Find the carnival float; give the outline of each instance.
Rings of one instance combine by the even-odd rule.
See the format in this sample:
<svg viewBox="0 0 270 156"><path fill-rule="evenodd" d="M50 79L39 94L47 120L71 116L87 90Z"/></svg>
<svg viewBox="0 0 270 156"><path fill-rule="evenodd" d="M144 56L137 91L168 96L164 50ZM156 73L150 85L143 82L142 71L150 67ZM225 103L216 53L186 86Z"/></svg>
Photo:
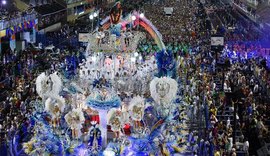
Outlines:
<svg viewBox="0 0 270 156"><path fill-rule="evenodd" d="M174 77L176 69L176 63L171 54L166 49L162 41L162 37L158 31L149 20L138 12L134 11L124 18L122 16L121 4L117 3L112 9L111 14L101 22L101 27L95 31L90 33L88 46L85 53L86 59L80 63L77 73L72 76L70 76L67 70L51 73L41 73L36 80L36 90L41 99L35 103L36 110L33 114L33 118L35 122L32 138L23 144L23 149L26 154L34 156L39 155L63 155L78 156L101 155L107 156L120 155L126 156L149 155L172 155L176 153L180 153L184 154L192 151L192 140L197 139L189 132L188 123L188 116L185 110L187 106L182 100L179 83ZM146 33L149 33L160 49L155 54L151 54L144 56L136 51L138 43L145 38ZM144 31L138 31L137 27L141 27Z"/></svg>

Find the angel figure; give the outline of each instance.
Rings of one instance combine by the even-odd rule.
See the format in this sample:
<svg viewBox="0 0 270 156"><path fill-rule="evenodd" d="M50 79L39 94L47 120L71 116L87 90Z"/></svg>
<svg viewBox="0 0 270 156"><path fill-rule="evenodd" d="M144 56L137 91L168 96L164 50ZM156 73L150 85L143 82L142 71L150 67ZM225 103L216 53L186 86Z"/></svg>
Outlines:
<svg viewBox="0 0 270 156"><path fill-rule="evenodd" d="M134 127L136 128L141 126L141 123L140 122L142 121L144 114L145 103L143 98L139 96L132 98L131 100L128 108L129 110L130 116L134 122Z"/></svg>
<svg viewBox="0 0 270 156"><path fill-rule="evenodd" d="M121 117L121 112L118 110L114 108L112 109L108 112L107 118L108 116L108 126L109 124L111 126L111 130L115 133L115 138L119 138L121 131L122 127L124 126L123 121Z"/></svg>
<svg viewBox="0 0 270 156"><path fill-rule="evenodd" d="M61 113L64 112L65 104L65 100L64 98L59 96L54 96L56 97L51 97L46 100L45 103L45 109L51 116L52 117L51 122L54 128L59 127L60 125L60 123Z"/></svg>
<svg viewBox="0 0 270 156"><path fill-rule="evenodd" d="M65 115L65 119L69 127L71 128L72 132L72 138L78 139L80 135L81 135L80 130L82 127L82 122L83 124L85 120L84 115L81 108L75 108L77 109L72 109L72 111L71 111Z"/></svg>
<svg viewBox="0 0 270 156"><path fill-rule="evenodd" d="M170 111L171 103L171 102L176 96L177 91L178 87L177 88L177 83L174 79L167 77L164 77L160 78L155 78L151 81L150 85L150 89L151 95L154 100L158 104L160 114L162 114L162 116L167 116Z"/></svg>
<svg viewBox="0 0 270 156"><path fill-rule="evenodd" d="M62 83L61 79L57 74L56 72L52 74L48 75L47 75L43 72L37 77L36 82L36 90L39 96L45 99L50 96L53 95L58 95L60 92L62 87Z"/></svg>

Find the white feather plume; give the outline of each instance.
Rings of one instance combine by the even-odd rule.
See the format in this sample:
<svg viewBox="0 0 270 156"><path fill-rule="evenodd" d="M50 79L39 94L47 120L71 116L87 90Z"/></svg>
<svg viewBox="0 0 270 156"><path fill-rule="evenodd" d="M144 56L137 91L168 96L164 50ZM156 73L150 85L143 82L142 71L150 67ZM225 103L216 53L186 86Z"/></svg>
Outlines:
<svg viewBox="0 0 270 156"><path fill-rule="evenodd" d="M44 72L40 74L36 79L36 90L39 96L42 97L44 96L43 85L43 83L45 83L47 79L47 77Z"/></svg>
<svg viewBox="0 0 270 156"><path fill-rule="evenodd" d="M50 75L50 76L53 83L53 88L52 93L55 94L59 94L61 90L62 86L62 82L60 77L58 76L56 72Z"/></svg>
<svg viewBox="0 0 270 156"><path fill-rule="evenodd" d="M62 87L62 83L61 79L57 74L56 72L52 74L49 75L51 76L45 76L47 75L43 72L37 77L36 82L36 90L39 96L42 98L50 97L52 95L58 95L60 92ZM52 83L52 88L48 88L48 85L46 84L49 79L51 79Z"/></svg>

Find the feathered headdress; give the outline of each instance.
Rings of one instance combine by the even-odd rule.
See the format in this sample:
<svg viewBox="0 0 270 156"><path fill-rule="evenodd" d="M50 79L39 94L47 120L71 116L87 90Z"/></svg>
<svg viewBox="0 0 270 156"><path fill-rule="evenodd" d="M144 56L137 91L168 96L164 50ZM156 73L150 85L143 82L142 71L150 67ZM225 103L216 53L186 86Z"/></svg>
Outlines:
<svg viewBox="0 0 270 156"><path fill-rule="evenodd" d="M45 92L43 88L43 84L46 82L47 78L44 72L40 74L36 79L36 90L39 96L42 97L44 96L44 92Z"/></svg>

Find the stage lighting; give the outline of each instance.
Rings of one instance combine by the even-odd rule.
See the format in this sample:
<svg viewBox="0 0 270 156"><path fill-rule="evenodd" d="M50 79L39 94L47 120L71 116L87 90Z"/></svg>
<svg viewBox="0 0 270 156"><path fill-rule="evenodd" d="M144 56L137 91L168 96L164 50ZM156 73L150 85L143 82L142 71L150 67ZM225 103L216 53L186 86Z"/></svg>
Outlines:
<svg viewBox="0 0 270 156"><path fill-rule="evenodd" d="M94 18L93 15L90 15L89 18L91 20Z"/></svg>
<svg viewBox="0 0 270 156"><path fill-rule="evenodd" d="M132 15L134 16L131 17L133 21L136 20L136 16Z"/></svg>
<svg viewBox="0 0 270 156"><path fill-rule="evenodd" d="M94 56L92 56L92 61L94 61L95 62L97 58Z"/></svg>

